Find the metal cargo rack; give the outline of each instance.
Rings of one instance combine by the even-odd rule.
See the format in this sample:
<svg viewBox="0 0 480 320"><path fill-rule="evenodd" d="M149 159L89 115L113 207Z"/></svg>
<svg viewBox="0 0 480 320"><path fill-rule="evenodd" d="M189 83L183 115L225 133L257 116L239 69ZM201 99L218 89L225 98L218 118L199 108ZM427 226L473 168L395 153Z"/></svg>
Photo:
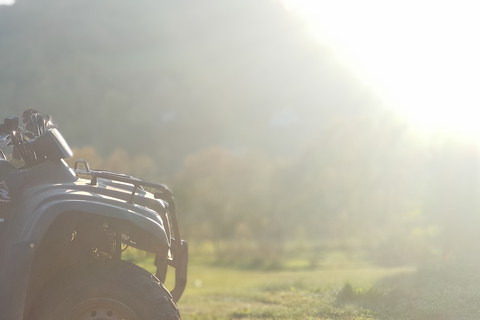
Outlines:
<svg viewBox="0 0 480 320"><path fill-rule="evenodd" d="M167 264L175 268L175 287L171 292L174 300L178 301L186 286L188 255L188 244L181 239L177 220L175 204L173 194L167 186L146 181L124 174L109 171L99 170L91 170L86 160L77 160L74 166L74 170L77 175L87 175L91 176L90 185L97 185L99 178L131 184L134 186L128 203L133 203L137 190L144 190L143 187L151 188L160 191L153 193L155 198L165 201L168 205L168 211L170 214L173 232L176 237L171 239L172 243L171 251L172 253L172 258L167 259ZM160 281L164 282L166 280L162 275ZM84 169L78 169L79 165L83 165ZM157 275L162 274L157 271ZM180 239L177 242L175 238ZM157 269L158 266L156 261Z"/></svg>

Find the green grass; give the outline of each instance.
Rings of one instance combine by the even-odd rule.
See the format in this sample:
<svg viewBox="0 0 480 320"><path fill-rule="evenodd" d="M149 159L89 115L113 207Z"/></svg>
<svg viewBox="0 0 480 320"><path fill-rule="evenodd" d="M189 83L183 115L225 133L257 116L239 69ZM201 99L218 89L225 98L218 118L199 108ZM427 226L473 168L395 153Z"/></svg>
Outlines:
<svg viewBox="0 0 480 320"><path fill-rule="evenodd" d="M344 256L334 252L319 269L312 269L307 261L295 258L286 262L281 270L256 269L243 269L216 265L210 260L193 256L189 265L188 282L184 295L178 304L183 320L266 319L349 319L362 320L375 319L369 309L350 303L339 303L339 297L346 283L363 290L369 290L373 284L386 277L414 272L413 268L379 268L368 265L364 262L348 263ZM137 264L153 272L153 257L141 256L135 259ZM166 283L167 288L173 289L173 273L170 273ZM126 258L132 259L136 256L129 257L127 252Z"/></svg>
<svg viewBox="0 0 480 320"><path fill-rule="evenodd" d="M374 268L333 270L273 271L238 270L192 265L189 274L190 278L186 292L179 304L183 319L316 319L371 319L371 312L363 307L347 304L343 305L337 303L338 296L346 282L351 283L354 287L369 289L372 284L384 277L405 272L412 272L412 269L380 269Z"/></svg>
<svg viewBox="0 0 480 320"><path fill-rule="evenodd" d="M304 261L300 259L288 261L283 268L275 270L259 269L245 269L221 266L217 266L210 261L193 258L189 266L187 290L178 304L183 320L266 319L302 319L375 320L415 320L480 319L480 281L479 264L456 261L423 268L404 267L390 268L378 267L362 261L350 261L338 253L334 253L331 259L326 259L316 268L312 268ZM152 257L141 257L136 263L152 271ZM172 288L172 273L165 286Z"/></svg>

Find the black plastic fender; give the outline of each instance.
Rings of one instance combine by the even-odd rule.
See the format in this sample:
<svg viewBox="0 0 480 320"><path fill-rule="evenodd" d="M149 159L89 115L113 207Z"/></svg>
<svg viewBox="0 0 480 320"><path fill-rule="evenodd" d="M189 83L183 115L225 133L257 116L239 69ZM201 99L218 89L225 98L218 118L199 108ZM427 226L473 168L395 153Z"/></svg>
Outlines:
<svg viewBox="0 0 480 320"><path fill-rule="evenodd" d="M12 227L16 229L13 234L12 243L29 242L35 245L39 243L48 229L56 218L61 214L71 212L75 212L112 218L128 221L150 234L158 240L159 246L169 246L169 240L163 222L157 212L153 210L117 199L109 198L103 198L99 196L93 196L84 191L74 190L65 193L61 188L45 191L45 188L40 188L42 191L38 194L30 197L27 203L19 212L15 222ZM36 202L32 201L33 197L42 199Z"/></svg>

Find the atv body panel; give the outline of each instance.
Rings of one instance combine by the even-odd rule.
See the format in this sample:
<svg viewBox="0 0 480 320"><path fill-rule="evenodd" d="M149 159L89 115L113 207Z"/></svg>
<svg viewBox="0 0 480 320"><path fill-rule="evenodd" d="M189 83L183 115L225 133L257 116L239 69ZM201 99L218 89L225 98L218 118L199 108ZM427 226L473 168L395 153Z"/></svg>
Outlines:
<svg viewBox="0 0 480 320"><path fill-rule="evenodd" d="M15 218L11 227L13 232L11 239L13 243L29 241L34 244L38 244L53 221L62 213L73 211L126 220L132 222L147 232L152 234L158 241L159 246L169 247L169 241L160 214L165 214L166 210L164 202L155 199L143 190L143 194L136 195L135 204L128 201L133 189L132 185L117 183L100 178L96 185L91 185L89 180L78 178L74 172L62 161L56 163L47 161L29 170L23 180L31 182L22 191L16 207ZM48 181L50 176L55 176L55 183Z"/></svg>

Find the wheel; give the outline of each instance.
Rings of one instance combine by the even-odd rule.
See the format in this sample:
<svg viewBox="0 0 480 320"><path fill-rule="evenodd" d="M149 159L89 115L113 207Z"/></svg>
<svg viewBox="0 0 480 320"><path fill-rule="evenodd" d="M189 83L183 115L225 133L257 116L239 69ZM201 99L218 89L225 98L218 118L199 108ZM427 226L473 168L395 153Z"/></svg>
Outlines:
<svg viewBox="0 0 480 320"><path fill-rule="evenodd" d="M82 268L78 267L70 271L59 279L54 280L55 284L44 293L37 301L34 312L38 320L179 320L180 316L177 308L170 294L157 278L136 265L123 261L100 261Z"/></svg>

